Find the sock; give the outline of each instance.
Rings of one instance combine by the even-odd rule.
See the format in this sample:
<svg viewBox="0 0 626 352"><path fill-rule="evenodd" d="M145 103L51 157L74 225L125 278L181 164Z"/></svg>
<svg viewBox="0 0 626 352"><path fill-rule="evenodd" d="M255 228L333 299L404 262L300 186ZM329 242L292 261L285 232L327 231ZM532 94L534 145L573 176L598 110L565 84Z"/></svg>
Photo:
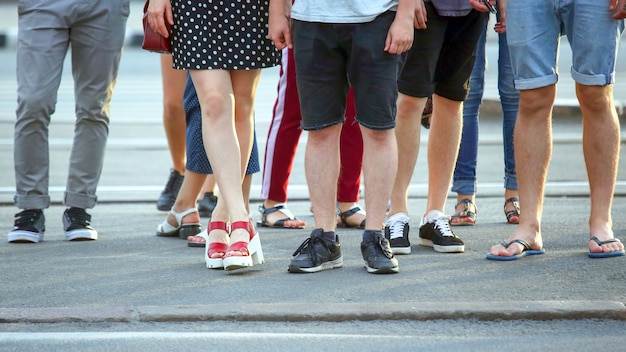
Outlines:
<svg viewBox="0 0 626 352"><path fill-rule="evenodd" d="M328 232L323 232L321 237L326 240L327 240L331 241L336 242L336 235L334 231L326 231Z"/></svg>
<svg viewBox="0 0 626 352"><path fill-rule="evenodd" d="M372 238L374 238L380 235L381 237L382 235L382 230L365 230L362 235L363 240L366 241Z"/></svg>

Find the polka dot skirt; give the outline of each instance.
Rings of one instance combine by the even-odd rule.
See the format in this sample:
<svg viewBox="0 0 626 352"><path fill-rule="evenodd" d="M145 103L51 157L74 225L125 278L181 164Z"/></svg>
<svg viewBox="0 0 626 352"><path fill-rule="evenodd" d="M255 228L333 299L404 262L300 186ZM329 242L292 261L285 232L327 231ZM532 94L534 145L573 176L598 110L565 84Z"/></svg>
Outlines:
<svg viewBox="0 0 626 352"><path fill-rule="evenodd" d="M174 69L221 69L234 70L259 69L278 65L280 61L280 52L276 50L272 42L266 38L268 27L268 0L172 0L174 23L172 34Z"/></svg>

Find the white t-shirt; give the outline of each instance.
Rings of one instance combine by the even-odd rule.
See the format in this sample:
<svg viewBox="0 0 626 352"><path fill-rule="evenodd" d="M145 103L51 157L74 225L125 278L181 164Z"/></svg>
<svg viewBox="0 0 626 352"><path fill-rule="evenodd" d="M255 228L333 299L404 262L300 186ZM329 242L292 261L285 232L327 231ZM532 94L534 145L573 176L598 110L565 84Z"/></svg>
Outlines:
<svg viewBox="0 0 626 352"><path fill-rule="evenodd" d="M291 18L302 21L311 22L334 23L364 23L373 21L376 17L385 12L390 10L395 11L398 5L398 0L295 0L292 9Z"/></svg>

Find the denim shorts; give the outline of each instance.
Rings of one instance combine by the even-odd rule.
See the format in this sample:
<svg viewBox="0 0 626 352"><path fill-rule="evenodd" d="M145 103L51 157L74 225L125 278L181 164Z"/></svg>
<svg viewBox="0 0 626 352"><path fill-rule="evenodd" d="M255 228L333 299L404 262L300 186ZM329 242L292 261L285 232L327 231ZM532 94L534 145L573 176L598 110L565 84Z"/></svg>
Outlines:
<svg viewBox="0 0 626 352"><path fill-rule="evenodd" d="M355 96L356 120L363 126L370 129L383 130L394 128L395 123L397 92L397 77L400 66L400 55L390 54L384 51L385 42L389 28L395 17L395 12L390 11L380 15L371 22L338 24L330 23L308 22L294 20L293 31L294 54L296 65L296 79L300 100L302 119L301 127L305 130L319 130L345 121L346 99L348 90L351 84Z"/></svg>
<svg viewBox="0 0 626 352"><path fill-rule="evenodd" d="M476 47L489 14L472 10L467 15L458 17L440 16L431 2L425 2L428 17L426 30L416 29L413 46L409 51L403 54L404 65L402 69L398 83L400 93L414 97L428 97L434 93L445 98L456 101L465 101L469 90L469 80L474 63Z"/></svg>
<svg viewBox="0 0 626 352"><path fill-rule="evenodd" d="M572 59L571 76L577 82L584 85L605 85L614 83L615 65L620 35L624 28L623 20L612 20L607 1L587 0L559 0L555 1L535 0L509 0L507 7L507 36L515 80L516 88L521 90L538 88L555 84L558 80L558 72L557 61L560 36L566 34L572 50Z"/></svg>

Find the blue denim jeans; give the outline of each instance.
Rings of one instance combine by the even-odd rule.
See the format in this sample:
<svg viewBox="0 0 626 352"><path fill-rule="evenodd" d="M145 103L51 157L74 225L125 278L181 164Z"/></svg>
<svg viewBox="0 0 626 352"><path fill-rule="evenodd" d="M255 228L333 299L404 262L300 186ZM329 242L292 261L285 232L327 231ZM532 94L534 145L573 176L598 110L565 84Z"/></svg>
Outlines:
<svg viewBox="0 0 626 352"><path fill-rule="evenodd" d="M479 129L479 108L482 101L484 89L484 75L486 67L486 59L485 50L488 21L486 23L476 49L476 58L470 80L470 88L468 98L464 101L462 138L453 177L452 191L459 194L472 195L476 193L476 175ZM519 92L514 86L514 80L506 38L506 34L498 34L499 46L498 69L498 90L503 113L503 127L504 171L504 188L517 190L517 181L515 167L513 140L514 127L518 110Z"/></svg>

